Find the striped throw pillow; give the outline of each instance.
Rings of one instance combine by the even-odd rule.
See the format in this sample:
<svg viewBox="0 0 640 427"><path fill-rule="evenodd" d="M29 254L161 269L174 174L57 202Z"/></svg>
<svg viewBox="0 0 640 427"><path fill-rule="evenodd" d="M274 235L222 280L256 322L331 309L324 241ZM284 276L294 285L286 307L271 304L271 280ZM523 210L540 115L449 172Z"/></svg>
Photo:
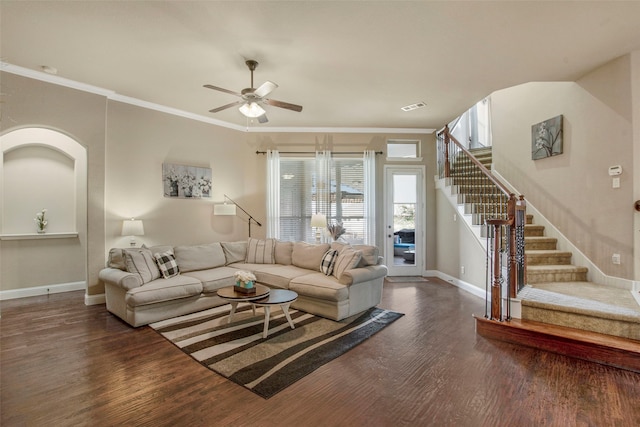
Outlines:
<svg viewBox="0 0 640 427"><path fill-rule="evenodd" d="M245 261L246 263L261 264L275 264L275 239L257 239L249 238L248 240L246 257Z"/></svg>
<svg viewBox="0 0 640 427"><path fill-rule="evenodd" d="M345 271L352 269L356 267L360 261L362 256L362 252L358 250L355 250L351 247L344 247L339 253L333 271L333 275L339 280Z"/></svg>
<svg viewBox="0 0 640 427"><path fill-rule="evenodd" d="M329 249L323 256L321 262L320 268L321 272L328 276L332 275L334 268L338 255L338 251L334 249Z"/></svg>

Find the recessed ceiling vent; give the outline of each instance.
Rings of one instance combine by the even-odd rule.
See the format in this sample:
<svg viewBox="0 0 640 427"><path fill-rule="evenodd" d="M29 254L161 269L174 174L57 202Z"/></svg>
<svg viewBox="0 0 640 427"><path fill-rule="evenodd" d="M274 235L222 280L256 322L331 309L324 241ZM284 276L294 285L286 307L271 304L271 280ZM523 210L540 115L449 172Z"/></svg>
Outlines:
<svg viewBox="0 0 640 427"><path fill-rule="evenodd" d="M401 108L402 110L406 112L426 107L426 103L422 102L419 102L414 104L402 107Z"/></svg>

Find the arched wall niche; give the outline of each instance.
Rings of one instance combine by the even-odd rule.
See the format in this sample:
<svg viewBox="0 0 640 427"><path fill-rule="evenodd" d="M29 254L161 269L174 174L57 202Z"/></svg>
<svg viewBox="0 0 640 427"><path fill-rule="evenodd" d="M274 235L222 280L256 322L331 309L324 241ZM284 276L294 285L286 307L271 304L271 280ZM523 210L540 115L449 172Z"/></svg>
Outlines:
<svg viewBox="0 0 640 427"><path fill-rule="evenodd" d="M83 281L86 287L87 273L87 150L78 141L61 131L42 127L24 127L6 132L0 136L0 236L2 244L2 266L0 291L41 286L76 284ZM43 209L47 209L47 233L39 236L36 232L35 215Z"/></svg>

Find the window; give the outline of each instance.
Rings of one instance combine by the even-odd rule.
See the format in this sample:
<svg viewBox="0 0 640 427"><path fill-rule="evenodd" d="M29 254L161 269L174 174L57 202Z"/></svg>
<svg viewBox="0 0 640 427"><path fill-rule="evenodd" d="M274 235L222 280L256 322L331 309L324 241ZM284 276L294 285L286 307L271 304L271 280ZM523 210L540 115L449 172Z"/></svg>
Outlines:
<svg viewBox="0 0 640 427"><path fill-rule="evenodd" d="M420 140L387 140L387 160L411 160L416 161L421 160L420 153Z"/></svg>
<svg viewBox="0 0 640 427"><path fill-rule="evenodd" d="M365 187L364 162L362 158L340 158L330 157L328 172L330 183L326 188L319 175L316 158L302 158L280 157L280 167L279 233L276 237L282 240L315 242L315 231L310 227L311 215L317 212L326 213L328 223L342 222L346 232L341 239L351 243L363 243L367 241L367 231L365 215L364 185Z"/></svg>

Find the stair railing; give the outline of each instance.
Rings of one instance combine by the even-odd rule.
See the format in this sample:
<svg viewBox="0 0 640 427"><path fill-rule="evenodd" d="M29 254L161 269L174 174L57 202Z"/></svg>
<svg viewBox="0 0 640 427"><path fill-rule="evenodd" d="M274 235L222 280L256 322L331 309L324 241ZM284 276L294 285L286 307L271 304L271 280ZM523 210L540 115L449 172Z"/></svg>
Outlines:
<svg viewBox="0 0 640 427"><path fill-rule="evenodd" d="M437 135L437 161L439 177L447 180L447 184L457 186L459 203L465 203L465 209L471 209L473 224L486 226L487 236L495 236L493 241L487 247L487 255L493 258L487 261L487 295L491 289L491 318L503 320L502 310L496 311L502 306L494 302L503 300L502 287L504 271L506 270L507 298L516 296L517 292L526 285L526 265L524 251L524 226L526 222L526 203L523 196L517 197L499 180L466 148L450 134L448 125Z"/></svg>

